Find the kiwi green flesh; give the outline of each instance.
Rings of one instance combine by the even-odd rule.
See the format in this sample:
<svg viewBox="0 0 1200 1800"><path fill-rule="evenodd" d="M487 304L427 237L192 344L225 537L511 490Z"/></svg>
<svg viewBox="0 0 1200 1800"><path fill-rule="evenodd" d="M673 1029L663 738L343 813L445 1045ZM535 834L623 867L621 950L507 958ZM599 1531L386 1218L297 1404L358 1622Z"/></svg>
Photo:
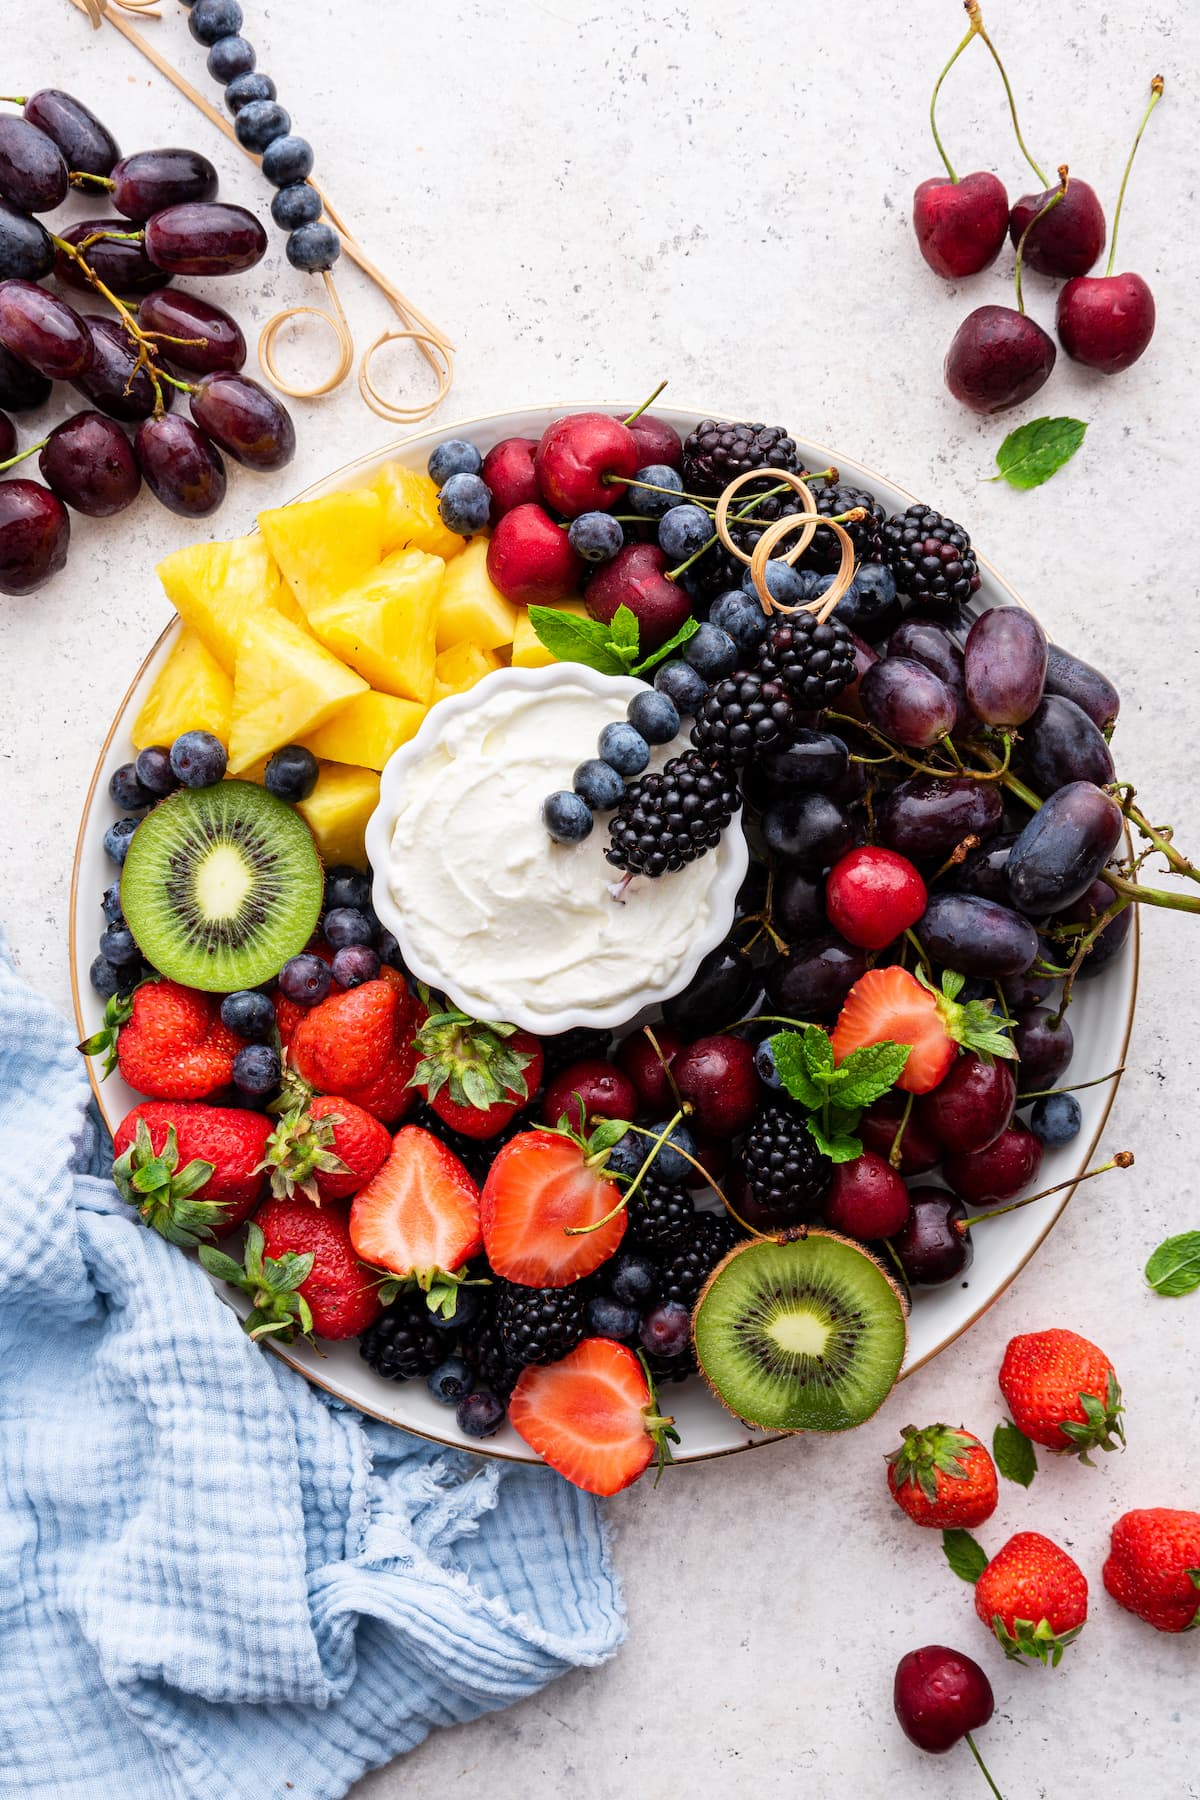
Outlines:
<svg viewBox="0 0 1200 1800"><path fill-rule="evenodd" d="M258 985L275 975L288 958L304 948L316 925L322 904L323 878L320 860L310 830L295 811L262 788L246 782L225 781L204 789L181 789L161 802L140 824L129 845L121 882L122 906L127 923L148 962L168 979L205 991L223 993Z"/></svg>
<svg viewBox="0 0 1200 1800"><path fill-rule="evenodd" d="M908 1333L901 1296L891 1279L859 1245L831 1234L816 1232L792 1241L756 1240L733 1251L715 1270L699 1299L694 1318L695 1344L701 1371L717 1398L739 1418L764 1429L834 1432L856 1427L876 1411L898 1380Z"/></svg>

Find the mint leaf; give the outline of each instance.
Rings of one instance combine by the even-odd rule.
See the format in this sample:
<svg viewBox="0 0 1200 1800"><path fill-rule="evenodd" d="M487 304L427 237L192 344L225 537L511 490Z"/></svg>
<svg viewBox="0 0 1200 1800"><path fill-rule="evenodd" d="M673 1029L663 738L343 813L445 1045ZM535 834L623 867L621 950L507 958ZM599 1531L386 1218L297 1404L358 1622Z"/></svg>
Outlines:
<svg viewBox="0 0 1200 1800"><path fill-rule="evenodd" d="M580 663L605 674L621 676L627 672L626 660L612 648L610 642L612 627L590 619L581 619L572 614L533 604L528 609L530 621L539 640L557 660Z"/></svg>
<svg viewBox="0 0 1200 1800"><path fill-rule="evenodd" d="M974 1586L990 1560L980 1544L968 1531L961 1529L947 1529L942 1532L943 1550L951 1569L963 1580Z"/></svg>
<svg viewBox="0 0 1200 1800"><path fill-rule="evenodd" d="M1146 1280L1157 1293L1165 1297L1178 1297L1195 1291L1200 1285L1200 1232L1192 1231L1168 1238L1159 1245L1148 1260L1145 1269Z"/></svg>
<svg viewBox="0 0 1200 1800"><path fill-rule="evenodd" d="M1082 443L1088 427L1084 421L1068 417L1043 417L1023 424L1008 435L997 451L995 460L1000 473L991 480L1003 479L1016 489L1026 490L1040 486L1073 457Z"/></svg>
<svg viewBox="0 0 1200 1800"><path fill-rule="evenodd" d="M1037 1471L1036 1453L1032 1442L1011 1421L1005 1420L996 1426L993 1436L993 1455L999 1474L1028 1489Z"/></svg>
<svg viewBox="0 0 1200 1800"><path fill-rule="evenodd" d="M855 1050L840 1066L839 1072L845 1079L838 1091L838 1099L841 1104L860 1108L868 1106L892 1088L904 1069L911 1053L911 1046L885 1041Z"/></svg>
<svg viewBox="0 0 1200 1800"><path fill-rule="evenodd" d="M639 628L637 616L622 602L618 607L608 627L610 647L622 655L626 652L630 653L631 659L636 657L639 639Z"/></svg>
<svg viewBox="0 0 1200 1800"><path fill-rule="evenodd" d="M857 1121L857 1112L845 1112L840 1109L834 1109L830 1121L830 1127L827 1132L818 1116L810 1116L806 1121L806 1126L818 1149L836 1164L853 1161L863 1154L862 1142L853 1132L851 1123Z"/></svg>
<svg viewBox="0 0 1200 1800"><path fill-rule="evenodd" d="M807 1026L802 1035L802 1045L807 1067L811 1075L816 1079L833 1074L835 1065L831 1041L827 1033L817 1026Z"/></svg>
<svg viewBox="0 0 1200 1800"><path fill-rule="evenodd" d="M667 642L635 664L630 672L635 675L641 675L654 668L668 657L689 639L698 630L700 621L694 617L689 617L672 637Z"/></svg>
<svg viewBox="0 0 1200 1800"><path fill-rule="evenodd" d="M821 1105L824 1093L813 1081L809 1073L802 1035L794 1031L786 1031L774 1035L770 1041L778 1073L788 1094L802 1105L815 1108Z"/></svg>

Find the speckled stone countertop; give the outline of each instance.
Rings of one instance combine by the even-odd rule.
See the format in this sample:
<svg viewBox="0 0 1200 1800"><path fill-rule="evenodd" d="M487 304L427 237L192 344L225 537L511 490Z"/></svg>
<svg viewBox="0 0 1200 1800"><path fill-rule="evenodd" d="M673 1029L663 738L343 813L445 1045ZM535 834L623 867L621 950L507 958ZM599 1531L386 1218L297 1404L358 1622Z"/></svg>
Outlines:
<svg viewBox="0 0 1200 1800"><path fill-rule="evenodd" d="M958 518L1059 639L1107 668L1123 689L1118 766L1197 854L1200 792L1192 767L1200 702L1194 491L1196 476L1200 14L1156 0L1132 11L1090 0L994 0L984 11L1006 54L1030 142L1045 167L1066 160L1111 203L1151 74L1169 82L1129 191L1118 266L1139 269L1156 291L1159 333L1141 364L1110 381L1061 362L1048 388L1005 423L978 423L950 401L939 376L946 343L971 305L1008 299L1008 259L956 292L919 261L907 220L913 185L938 169L923 117L933 76L964 28L956 0L839 7L514 0L510 3L245 0L246 30L318 155L318 171L372 253L460 345L458 380L445 420L532 401L644 394L665 374L676 402L780 422L864 461ZM492 1719L438 1736L355 1789L356 1800L431 1800L458 1787L502 1800L569 1793L584 1800L811 1795L827 1800L923 1800L985 1791L964 1750L933 1763L900 1738L890 1708L891 1669L905 1649L950 1641L982 1659L997 1689L997 1716L980 1741L1008 1799L1200 1795L1199 1639L1161 1638L1109 1602L1098 1580L1111 1522L1130 1505L1200 1505L1200 1298L1159 1301L1140 1282L1145 1255L1168 1231L1200 1226L1195 1176L1197 926L1161 912L1145 920L1139 1021L1106 1144L1136 1149L1135 1172L1083 1190L1041 1253L988 1315L851 1439L799 1441L675 1472L612 1503L632 1630L619 1659ZM118 522L78 522L67 572L35 597L0 600L0 756L5 804L0 910L21 968L67 1008L67 890L77 816L96 750L126 683L169 614L151 567L190 532L146 498ZM1089 1471L1048 1457L1029 1493L1008 1485L986 1543L1026 1526L1044 1529L1079 1558L1093 1586L1092 1622L1056 1673L1011 1668L987 1639L935 1538L908 1528L885 1494L882 1457L905 1421L943 1417L989 1434L1002 1408L994 1377L1010 1334L1061 1322L1101 1341L1125 1385L1130 1450ZM192 142L219 162L224 192L267 210L258 175L111 31L94 35L66 0L37 0L7 37L6 88L62 85L94 104L129 148ZM277 478L234 475L213 535L230 535L331 467L396 435L347 392L298 411L297 462ZM1015 195L1028 187L987 55L975 45L944 88L943 134L960 171L994 166ZM1050 485L1026 495L986 482L1007 425L1049 411L1090 421L1084 450ZM309 297L275 241L262 267L216 292L254 330L277 305ZM182 11L164 0L164 21L144 27L208 90ZM342 282L363 344L384 321L380 305L352 272ZM1029 309L1049 325L1054 290L1031 275Z"/></svg>

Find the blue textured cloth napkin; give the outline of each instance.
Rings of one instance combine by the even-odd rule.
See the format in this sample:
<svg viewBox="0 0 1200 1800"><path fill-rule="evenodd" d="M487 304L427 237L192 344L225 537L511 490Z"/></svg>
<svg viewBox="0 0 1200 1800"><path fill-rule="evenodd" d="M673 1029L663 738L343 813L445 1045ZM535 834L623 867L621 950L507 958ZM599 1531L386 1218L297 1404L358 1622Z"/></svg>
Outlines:
<svg viewBox="0 0 1200 1800"><path fill-rule="evenodd" d="M65 1022L16 977L0 941L0 1795L30 1800L336 1800L361 1773L416 1745L433 1726L467 1720L526 1696L569 1668L605 1661L624 1636L621 1601L598 1504L549 1472L444 1452L331 1402L250 1340L193 1262L140 1224L95 1167L99 1150L82 1063Z"/></svg>

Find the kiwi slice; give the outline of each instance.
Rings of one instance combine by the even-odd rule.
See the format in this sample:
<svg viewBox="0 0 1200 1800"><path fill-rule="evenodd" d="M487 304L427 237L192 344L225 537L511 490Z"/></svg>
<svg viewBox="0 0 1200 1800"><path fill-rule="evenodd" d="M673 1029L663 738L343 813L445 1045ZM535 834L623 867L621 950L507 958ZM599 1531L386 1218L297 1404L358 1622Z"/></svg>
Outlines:
<svg viewBox="0 0 1200 1800"><path fill-rule="evenodd" d="M304 948L317 924L323 897L322 866L311 834L298 813L260 786L230 779L202 789L181 788L164 800L140 823L129 845L121 882L121 901L127 924L148 962L165 977L190 987L221 994L257 985L273 977L288 958Z"/></svg>
<svg viewBox="0 0 1200 1800"><path fill-rule="evenodd" d="M898 1378L907 1343L906 1316L898 1287L872 1257L850 1239L812 1230L794 1239L751 1241L735 1249L714 1270L700 1296L694 1315L695 1346L702 1374L719 1401L744 1421L767 1430L835 1432L858 1426L879 1408Z"/></svg>

